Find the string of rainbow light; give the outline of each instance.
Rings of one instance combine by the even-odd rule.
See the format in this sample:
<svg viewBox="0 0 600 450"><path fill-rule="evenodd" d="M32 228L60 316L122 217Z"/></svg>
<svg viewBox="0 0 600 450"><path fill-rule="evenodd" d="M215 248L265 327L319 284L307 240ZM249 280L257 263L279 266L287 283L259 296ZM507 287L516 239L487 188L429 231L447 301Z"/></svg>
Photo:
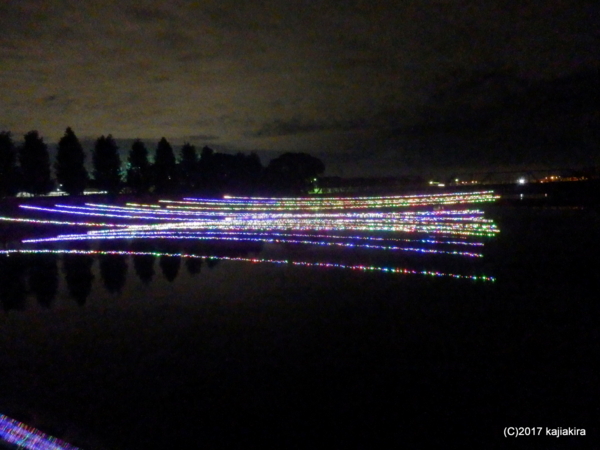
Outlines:
<svg viewBox="0 0 600 450"><path fill-rule="evenodd" d="M228 213L219 214L215 217L194 216L192 220L187 217L178 217L176 213L165 216L163 211L154 210L141 212L136 207L133 212L123 207L115 213L116 208L105 205L83 207L66 205L57 205L53 208L38 207L26 205L22 208L50 213L71 214L109 218L117 218L136 221L141 220L155 222L147 225L131 224L124 228L137 231L158 229L167 230L183 229L226 230L299 230L304 231L317 230L324 231L347 230L376 232L378 231L414 232L482 236L491 236L498 232L493 220L483 218L481 210L458 210L394 213L378 212L362 213L290 214L270 213L250 214Z"/></svg>
<svg viewBox="0 0 600 450"><path fill-rule="evenodd" d="M20 449L35 450L78 450L78 448L59 439L48 435L35 428L17 421L0 413L0 439L10 444L15 445Z"/></svg>
<svg viewBox="0 0 600 450"><path fill-rule="evenodd" d="M200 199L202 200L225 201L236 201L277 202L314 201L316 202L324 200L333 201L337 200L340 201L350 200L393 199L422 198L437 197L448 197L462 195L476 195L493 194L493 191L478 191L476 192L463 192L459 193L455 192L444 192L432 194L427 193L421 194L405 194L401 195L369 196L339 197L259 197L253 196L251 197L224 195L222 199ZM188 200L191 198L186 198L184 199Z"/></svg>
<svg viewBox="0 0 600 450"><path fill-rule="evenodd" d="M291 213L260 213L217 211L208 210L200 212L183 210L167 207L170 209L151 208L152 205L140 206L121 206L86 203L86 206L54 205L57 209L80 210L100 212L108 211L112 211L120 213L130 212L158 218L162 216L207 217L213 216L224 217L335 217L384 217L391 218L416 217L422 216L426 217L453 216L470 216L474 217L483 215L483 211L466 209L454 210L414 211L392 212L370 212L336 213L319 212Z"/></svg>
<svg viewBox="0 0 600 450"><path fill-rule="evenodd" d="M129 256L136 256L173 257L212 260L237 261L255 263L263 263L283 265L290 265L312 267L334 268L366 272L376 272L439 277L446 277L477 281L495 282L496 278L483 275L467 275L424 270L420 271L406 268L377 266L372 266L345 264L322 262L296 261L292 260L279 260L259 258L234 257L177 253L123 251L115 250L111 251L89 250L35 249L37 250L19 249L13 250L0 250L0 255L23 254L66 254L85 255L108 256L112 255Z"/></svg>
<svg viewBox="0 0 600 450"><path fill-rule="evenodd" d="M236 219L227 216L224 220L202 219L191 221L178 220L176 225L169 221L162 221L158 224L140 225L136 224L131 225L103 223L55 221L39 219L1 218L6 221L40 224L47 224L112 228L119 227L133 230L172 229L184 229L259 230L319 230L324 231L343 230L366 231L392 231L485 236L492 236L499 231L492 220L484 219L477 219L471 223L469 217L453 218L449 220L425 218L399 220L391 218L374 219L370 217L368 219L349 217L325 220L317 217L308 219L283 218L276 220L267 217L260 219L254 219L243 216ZM39 208L51 212L64 212L51 208ZM122 215L122 218L135 219L135 216ZM82 213L85 214L104 215L99 213ZM466 222L463 224L452 224L452 222Z"/></svg>
<svg viewBox="0 0 600 450"><path fill-rule="evenodd" d="M35 219L19 218L0 216L0 221L20 223L27 223L41 225L55 225L72 226L95 227L102 227L109 228L124 227L127 225L121 224L104 223L82 222L75 222L59 221L45 220Z"/></svg>
<svg viewBox="0 0 600 450"><path fill-rule="evenodd" d="M116 217L128 219L145 219L170 220L179 216L204 218L216 216L220 218L246 218L258 219L289 218L293 219L302 218L365 218L403 220L464 220L486 222L491 222L483 217L483 211L477 210L451 210L429 211L387 212L339 213L268 213L194 212L137 208L97 204L86 204L89 206L56 205L52 208L26 206L22 208L58 213L76 214L79 210L85 215L98 215L106 217ZM116 212L120 214L110 214Z"/></svg>
<svg viewBox="0 0 600 450"><path fill-rule="evenodd" d="M230 198L222 199L203 199L187 198L182 201L166 200L159 200L159 202L174 205L176 209L219 210L264 210L323 209L366 209L415 206L444 205L470 203L478 203L494 201L500 197L490 191L481 192L415 195L409 196L373 197L362 197L348 198L334 197L283 199Z"/></svg>
<svg viewBox="0 0 600 450"><path fill-rule="evenodd" d="M275 243L296 244L323 246L333 246L349 248L363 248L379 250L426 253L433 254L442 254L480 258L484 256L480 253L451 250L426 249L422 248L408 247L388 246L368 244L359 244L339 242L277 238L253 238L245 236L238 237L226 236L205 236L201 234L193 235L171 235L167 233L162 234L142 233L123 233L117 234L90 235L88 234L80 235L62 235L50 238L26 239L21 242L26 243L67 242L75 241L98 240L106 240L149 239L193 240L198 241L224 241L247 242Z"/></svg>
<svg viewBox="0 0 600 450"><path fill-rule="evenodd" d="M162 230L204 230L241 231L335 231L372 232L401 232L435 234L487 237L494 236L498 231L495 224L459 223L460 224L420 223L398 223L394 221L363 221L359 222L350 220L327 221L319 220L307 221L295 220L276 220L272 221L264 220L260 221L252 220L227 220L223 221L196 221L143 225L132 225L126 228L131 231Z"/></svg>
<svg viewBox="0 0 600 450"><path fill-rule="evenodd" d="M380 242L382 241L397 242L415 242L436 245L451 245L474 246L484 246L483 242L460 241L444 240L422 239L396 238L391 237L361 236L351 235L347 236L339 235L307 233L289 233L273 232L265 233L249 232L203 231L202 235L218 235L251 236L256 237L263 236L268 238L277 237L304 238L318 238L336 240L350 240L348 241L360 240ZM182 236L196 234L198 232L186 231L148 231L147 234L163 235L162 234ZM125 230L94 230L87 233L91 235L108 233L113 234L127 234L131 231Z"/></svg>

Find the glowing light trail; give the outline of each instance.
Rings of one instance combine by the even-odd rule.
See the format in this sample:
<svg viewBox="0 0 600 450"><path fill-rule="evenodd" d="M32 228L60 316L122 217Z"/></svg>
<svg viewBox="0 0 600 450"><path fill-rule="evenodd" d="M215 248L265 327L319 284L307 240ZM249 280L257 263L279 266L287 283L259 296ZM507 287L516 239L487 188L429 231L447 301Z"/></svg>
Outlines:
<svg viewBox="0 0 600 450"><path fill-rule="evenodd" d="M256 242L271 243L300 244L322 246L335 246L349 248L365 248L379 250L443 254L472 257L483 257L480 253L407 247L390 246L323 241L290 239L284 238L279 239L275 238L261 238L220 236L188 235L153 234L151 233L122 233L124 234L84 235L64 235L51 238L29 239L21 241L25 243L62 242L92 240L143 239L162 239L183 240L190 239L198 241L216 241Z"/></svg>
<svg viewBox="0 0 600 450"><path fill-rule="evenodd" d="M304 209L308 210L321 209L367 209L416 206L443 205L470 203L477 203L494 201L500 197L490 191L481 192L415 195L407 196L369 197L343 198L338 197L273 199L245 198L228 198L220 200L214 199L203 199L187 198L182 201L164 200L159 200L160 203L179 205L188 205L189 209L230 210L240 209L251 210L283 210Z"/></svg>
<svg viewBox="0 0 600 450"><path fill-rule="evenodd" d="M45 249L32 250L22 249L16 249L14 250L0 250L0 255L23 254L64 254L87 255L105 255L171 257L213 260L236 261L288 265L345 269L366 272L375 272L442 277L447 277L472 280L477 281L496 281L496 278L483 275L466 275L423 270L421 271L410 269L395 267L356 265L334 263L285 260L280 260L257 258L234 257L177 253L148 252L126 251L77 250Z"/></svg>
<svg viewBox="0 0 600 450"><path fill-rule="evenodd" d="M46 434L35 428L19 422L0 413L0 439L11 444L18 446L19 449L36 450L78 450L78 448L61 440Z"/></svg>
<svg viewBox="0 0 600 450"><path fill-rule="evenodd" d="M160 200L158 205L128 203L124 206L90 203L81 206L58 204L50 208L21 204L23 209L45 214L93 216L107 218L107 223L0 217L4 221L45 225L84 226L99 229L79 234L63 234L53 237L24 239L25 244L96 240L128 240L143 239L252 242L305 245L462 256L480 258L483 254L451 248L433 248L438 245L484 246L482 242L471 242L472 237L491 237L500 232L492 220L485 218L483 211L463 207L451 209L448 205L489 202L499 197L490 191L477 192L378 197L282 198L247 198ZM311 266L344 268L354 270L444 276L463 278L494 280L492 278L376 266L367 266L336 263L277 260L254 258L241 258L148 252L59 250L8 250L0 253L23 252L40 253L44 252L98 254L158 255ZM421 239L399 238L396 233L420 233L428 236ZM425 248L401 245L397 242L415 242L426 244ZM115 224L111 219L120 219L128 222Z"/></svg>
<svg viewBox="0 0 600 450"><path fill-rule="evenodd" d="M125 227L128 225L120 224L102 223L80 222L55 221L49 220L32 219L20 218L16 218L6 217L0 216L0 221L12 222L23 223L29 223L41 225L58 225L92 227L106 227L110 228L115 227Z"/></svg>
<svg viewBox="0 0 600 450"><path fill-rule="evenodd" d="M250 236L255 237L264 236L268 238L274 237L309 238L318 238L336 240L336 239L345 240L385 241L396 242L416 242L428 244L451 245L478 246L484 246L483 242L458 241L423 239L415 239L386 237L362 236L350 235L350 236L308 233L285 233L273 232L267 233L245 232L207 231L203 231L202 235L221 235ZM192 234L196 236L197 232L187 231L175 231L171 232L167 231L148 231L147 234L166 235L183 235ZM128 230L91 230L87 234L126 234L131 232Z"/></svg>

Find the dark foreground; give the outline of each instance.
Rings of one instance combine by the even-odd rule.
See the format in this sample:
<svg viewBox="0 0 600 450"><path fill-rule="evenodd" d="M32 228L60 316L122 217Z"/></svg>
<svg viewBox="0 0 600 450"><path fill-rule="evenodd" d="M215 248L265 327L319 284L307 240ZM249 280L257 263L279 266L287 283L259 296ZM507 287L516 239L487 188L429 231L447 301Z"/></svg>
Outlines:
<svg viewBox="0 0 600 450"><path fill-rule="evenodd" d="M598 358L598 274L594 269L600 235L600 217L596 209L488 207L489 214L497 221L502 233L486 247L485 272L499 280L492 284L455 280L223 262L192 277L181 268L176 282L170 283L157 272L151 285L139 282L130 266L121 295L109 294L97 279L84 306L77 306L62 284L51 307L34 305L0 314L0 412L33 422L88 449L159 449L269 446L275 448L331 447L400 448L434 442L440 449L453 442L485 449L506 444L502 429L511 426L586 428L587 437L529 437L509 442L529 448L592 448L600 430Z"/></svg>

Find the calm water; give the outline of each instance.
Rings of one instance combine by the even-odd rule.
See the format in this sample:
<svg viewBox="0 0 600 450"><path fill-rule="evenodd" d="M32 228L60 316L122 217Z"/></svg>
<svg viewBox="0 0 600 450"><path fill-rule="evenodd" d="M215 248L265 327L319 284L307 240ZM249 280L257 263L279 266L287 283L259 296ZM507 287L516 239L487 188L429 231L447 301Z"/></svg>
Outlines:
<svg viewBox="0 0 600 450"><path fill-rule="evenodd" d="M167 245L154 242L105 244L110 249L168 252L381 265L497 277L495 284L456 279L270 264L141 256L26 255L1 256L0 277L0 411L91 449L247 447L256 442L279 447L300 447L324 441L336 448L349 444L367 446L426 441L489 444L500 439L504 426L556 426L586 428L589 436L572 442L587 448L598 433L598 375L594 363L598 355L598 274L594 269L600 233L599 212L589 209L536 209L493 206L484 209L502 230L499 236L486 241L483 260L474 261L436 255L382 253L366 249L340 249L257 243L206 245L178 242ZM547 437L532 444L548 447Z"/></svg>

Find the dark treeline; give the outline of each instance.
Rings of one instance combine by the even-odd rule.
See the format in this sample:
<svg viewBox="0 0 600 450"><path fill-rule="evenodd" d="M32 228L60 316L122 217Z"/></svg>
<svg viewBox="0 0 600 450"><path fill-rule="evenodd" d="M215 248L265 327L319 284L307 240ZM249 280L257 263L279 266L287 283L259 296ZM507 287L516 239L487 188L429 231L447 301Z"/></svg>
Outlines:
<svg viewBox="0 0 600 450"><path fill-rule="evenodd" d="M129 150L126 161L122 161L117 143L111 135L101 136L95 141L92 153L92 174L88 173L85 162L87 156L79 140L71 128L67 128L64 135L58 142L56 158L52 166L47 145L37 131L31 131L24 135L23 142L17 145L9 131L0 131L0 197L13 196L22 191L35 195L47 194L57 187L70 195L81 195L85 189L96 189L114 195L124 192L140 195L151 194L179 194L198 193L217 195L225 193L249 195L257 193L308 193L317 176L324 172L325 167L319 159L305 153L286 153L270 161L265 168L256 153L245 154L240 152L236 154L219 153L206 146L200 150L186 142L177 152L163 136L152 153L140 139L134 141Z"/></svg>
<svg viewBox="0 0 600 450"><path fill-rule="evenodd" d="M126 284L130 265L132 262L134 273L143 284L147 285L156 280L155 274L159 272L166 281L174 282L185 268L190 277L198 275L204 267L212 269L219 263L219 259L195 258L182 258L178 256L168 256L180 252L199 255L214 255L234 257L246 257L251 254L259 254L263 247L262 243L252 242L156 242L152 240L136 240L130 243L125 242L100 244L99 248L106 250L129 250L137 252L161 252L166 254L157 257L150 254L122 255L46 254L37 255L15 254L10 256L0 256L0 307L5 311L26 309L29 297L35 299L39 305L45 308L52 308L59 290L59 279L62 275L70 297L80 306L84 305L92 291L94 283L100 281L106 291L117 296L121 294ZM85 242L73 243L73 249L88 250L92 248Z"/></svg>

